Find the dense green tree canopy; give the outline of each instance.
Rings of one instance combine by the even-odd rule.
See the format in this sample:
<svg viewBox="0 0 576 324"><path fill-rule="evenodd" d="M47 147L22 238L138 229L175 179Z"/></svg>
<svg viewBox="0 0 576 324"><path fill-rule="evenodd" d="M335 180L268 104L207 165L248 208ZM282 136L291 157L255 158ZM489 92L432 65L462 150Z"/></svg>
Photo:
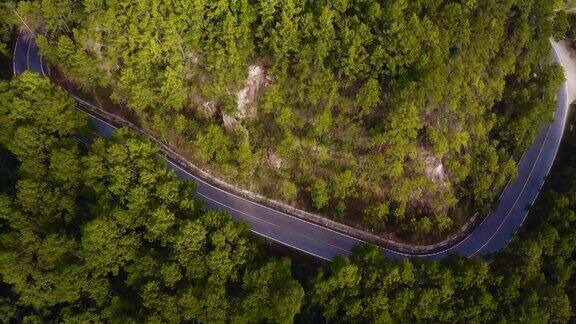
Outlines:
<svg viewBox="0 0 576 324"><path fill-rule="evenodd" d="M550 63L549 36L560 35L567 28L561 12L553 21L558 2L550 0L430 1L293 1L202 0L186 1L43 1L21 2L17 7L29 24L44 32L38 39L44 58L78 88L115 103L118 109L128 110L135 121L224 179L367 229L392 231L404 239L421 239L433 233L440 235L458 226L455 215L489 210L498 192L515 173L515 161L534 139L540 124L550 121L561 76L560 68ZM362 207L385 203L389 209L387 218Z"/></svg>
<svg viewBox="0 0 576 324"><path fill-rule="evenodd" d="M166 168L153 145L125 129L120 130L112 140L92 139L87 147L74 139L86 122L63 91L35 74L26 73L10 82L0 81L0 319L4 322L245 322L402 322L566 322L574 319L576 252L576 159L572 153L576 148L575 125L568 127L567 139L554 171L523 228L505 250L491 257L491 263L453 256L441 262L421 260L385 260L379 248L372 246L358 247L350 258L341 257L312 269L301 269L309 260L297 256L297 272L293 275L291 262L270 257L266 246L256 243L244 224L233 223L227 214L203 208L201 203L193 199L194 184L176 178L175 174ZM386 218L392 215L386 203L371 206L368 212L376 217ZM336 180L339 195L348 195L350 176L344 173ZM45 120L55 120L52 126Z"/></svg>
<svg viewBox="0 0 576 324"><path fill-rule="evenodd" d="M3 164L11 165L18 177L7 182L0 192L0 278L2 302L2 322L13 316L14 320L35 319L40 321L61 320L76 322L92 321L225 322L232 320L244 322L276 321L290 322L300 308L303 292L298 282L292 279L290 262L260 257L245 224L236 224L223 212L203 209L201 203L193 199L194 184L180 180L162 164L153 145L136 138L130 131L120 130L111 141L96 138L87 149L73 138L86 122L64 91L35 74L26 73L12 81L0 83L0 145ZM10 160L12 155L19 163Z"/></svg>
<svg viewBox="0 0 576 324"><path fill-rule="evenodd" d="M490 257L490 263L483 260L471 260L454 256L442 261L405 260L399 261L383 260L381 249L371 246L357 249L351 258L340 258L325 266L315 275L309 288L309 301L303 315L303 322L320 316L335 322L482 322L561 323L574 321L574 309L576 302L576 232L576 175L574 151L576 147L576 133L573 122L565 139L563 155L559 156L556 167L533 208L526 223L509 245L502 251Z"/></svg>

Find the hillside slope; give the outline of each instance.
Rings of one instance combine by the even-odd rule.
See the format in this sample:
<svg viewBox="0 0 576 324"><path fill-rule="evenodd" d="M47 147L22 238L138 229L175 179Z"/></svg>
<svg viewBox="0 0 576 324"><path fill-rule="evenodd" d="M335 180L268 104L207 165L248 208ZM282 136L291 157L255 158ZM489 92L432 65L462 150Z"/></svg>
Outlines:
<svg viewBox="0 0 576 324"><path fill-rule="evenodd" d="M73 87L95 95L112 110L127 115L191 158L194 162L226 180L355 226L406 239L421 240L437 237L463 224L472 210L488 211L500 190L515 173L517 159L537 135L540 125L551 120L556 91L561 83L561 70L549 61L548 39L552 31L553 1L388 1L301 1L194 1L141 1L27 2L20 9L30 25L37 25L46 35L38 40L44 56Z"/></svg>

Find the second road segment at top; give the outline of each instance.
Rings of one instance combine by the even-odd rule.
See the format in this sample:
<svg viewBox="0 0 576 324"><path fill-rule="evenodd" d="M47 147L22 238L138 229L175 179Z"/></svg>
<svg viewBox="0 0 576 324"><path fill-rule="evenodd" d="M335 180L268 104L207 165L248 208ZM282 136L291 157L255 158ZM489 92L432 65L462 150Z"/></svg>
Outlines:
<svg viewBox="0 0 576 324"><path fill-rule="evenodd" d="M543 127L537 139L519 162L517 178L510 182L504 190L494 211L485 218L470 234L454 244L433 253L412 255L381 246L386 257L418 257L440 259L454 253L468 257L481 256L496 252L505 246L526 218L528 208L535 200L554 162L564 131L570 103L573 99L572 94L576 94L576 67L570 56L569 47L563 43L552 43L554 60L563 65L567 80L557 94L557 106L552 124ZM172 161L168 160L167 165L174 170L179 177L194 180L197 184L196 198L204 201L207 207L224 210L230 213L234 220L248 222L253 232L270 240L328 261L338 255L349 255L353 247L364 242L358 239L249 200L211 184L188 172ZM15 75L29 70L45 75L41 56L32 35L23 31L18 37L14 50L13 70ZM103 137L110 137L116 127L96 116L88 114L96 132ZM79 109L89 104L76 97Z"/></svg>

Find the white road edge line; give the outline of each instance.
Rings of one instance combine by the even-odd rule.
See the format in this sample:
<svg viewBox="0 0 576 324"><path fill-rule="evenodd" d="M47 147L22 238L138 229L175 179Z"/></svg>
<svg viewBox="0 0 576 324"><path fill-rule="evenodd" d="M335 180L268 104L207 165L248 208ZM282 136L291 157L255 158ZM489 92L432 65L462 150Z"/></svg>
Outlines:
<svg viewBox="0 0 576 324"><path fill-rule="evenodd" d="M562 125L561 135L558 140L557 144L557 150L558 150L562 140L565 129L568 116L570 107L569 96L569 89L567 85L568 81L566 77L566 80L563 86L565 91L565 104L566 110L564 115L564 119ZM556 47L558 45L552 41L552 47L562 66L564 66L563 60ZM522 226L528 215L528 212L526 212L521 221L519 228ZM548 168L546 175L548 176L553 165L554 165L554 161L553 161ZM535 200L538 198L539 194L531 201L531 206L533 205ZM543 187L544 183L543 181L540 186L539 191Z"/></svg>
<svg viewBox="0 0 576 324"><path fill-rule="evenodd" d="M166 161L170 163L177 168L198 181L212 188L247 202L286 216L294 219L320 228L365 244L368 243L363 240L357 238L346 234L320 225L292 215L288 214L237 195L217 187L192 174L175 163L171 161L168 157L163 154ZM413 254L400 252L384 247L378 246L383 250L400 255L416 257L423 257L432 256L447 252L457 247L469 239L474 232L473 230L468 236L458 243L446 249L434 253L420 254ZM317 257L327 260L330 260L320 256L293 246L252 230L254 232L271 240ZM504 220L500 225L497 230L492 236L480 249L484 247L498 232L510 213L512 209L516 204L525 187L529 180L527 180L521 192L518 196L516 201ZM119 129L117 127L88 112L76 107L79 110L115 129ZM89 106L95 107L95 106L71 94L69 95ZM534 164L528 179L529 179L539 158L543 148L543 145L540 149L537 160ZM27 63L29 68L29 57L30 45L29 43L27 54ZM484 223L488 217L487 215L478 227ZM13 59L13 68L15 73L15 59ZM14 52L14 58L18 42L18 40L17 41ZM545 142L551 128L550 126L547 135L544 141ZM478 250L469 256L474 256L479 250ZM20 39L20 32L17 38ZM263 220L263 219L250 215L251 216ZM553 47L555 52L557 52L555 48Z"/></svg>
<svg viewBox="0 0 576 324"><path fill-rule="evenodd" d="M245 215L276 227L281 228L278 224L272 223L262 218L248 214L244 212L208 197L196 190L196 194L204 198L229 209ZM193 178L211 187L211 188L219 190L227 194L230 194L229 192L221 190L221 189L210 184L197 177L181 167L176 163L170 160L164 156L167 162ZM96 119L115 129L118 128L114 126L96 116L90 113L80 109L77 110L83 112ZM349 253L350 251L346 249L336 246L330 243L319 240L317 241L330 246ZM235 197L240 198L251 203L255 203L245 199L241 197L236 196L232 194ZM303 234L296 232L296 234L309 238L311 238ZM283 213L282 214L290 217L294 217L288 214ZM282 212L273 209L271 210L278 212ZM266 207L261 205L256 203L259 206ZM296 218L294 219L301 220L300 218ZM313 223L309 224L317 225ZM390 251L396 253L396 251ZM341 234L343 233L335 232ZM361 242L365 243L364 241Z"/></svg>
<svg viewBox="0 0 576 324"><path fill-rule="evenodd" d="M21 29L18 33L17 39L14 47L13 56L12 61L13 59L13 71L14 75L17 75L16 66L16 53L20 39L20 37L22 32Z"/></svg>
<svg viewBox="0 0 576 324"><path fill-rule="evenodd" d="M330 259L306 250L297 247L285 242L282 242L269 236L251 229L251 232L255 233L267 239L289 247L307 254L327 261L331 261ZM13 71L14 75L17 75L16 66L16 51L18 47L19 42L21 33L20 31L17 38L14 49L13 60ZM87 112L76 107L76 109L106 124L114 129L118 128L112 125L105 121ZM28 48L27 56L28 70L29 68L29 52L30 44ZM73 136L82 143L86 143L78 137ZM45 77L44 71L42 66L42 72ZM79 99L74 96L72 95L75 99ZM173 165L177 166L176 164Z"/></svg>
<svg viewBox="0 0 576 324"><path fill-rule="evenodd" d="M535 169L536 164L539 162L540 158L542 152L549 135L552 128L551 126L548 128L546 136L541 147L540 148L536 159L527 178L527 179L517 197L502 221L500 223L496 230L492 234L489 239L485 241L483 245L474 252L468 256L472 257L475 255L489 243L496 235L500 230L504 223L505 223L517 204L525 190L530 180Z"/></svg>
<svg viewBox="0 0 576 324"><path fill-rule="evenodd" d="M260 204L256 202L246 199L235 194L224 190L215 186L192 174L173 161L164 156L167 162L171 164L194 179L212 188L245 201L249 203L254 204L272 211L315 226L354 240L361 243L366 244L367 242L365 241L314 223L303 219ZM473 235L474 231L472 231L462 240L456 244L446 249L434 252L435 253L415 254L407 253L394 250L380 246L378 247L389 252L404 256L417 257L428 257L437 255L451 251L464 243ZM504 220L490 238L480 249L487 245L498 232L503 224L506 220L522 194L523 193L531 175L540 156L550 131L551 127L548 127L547 135L546 136L541 147L540 147L538 156L533 165L530 173L521 191L518 195L514 204L510 209ZM85 113L106 124L115 129L118 128L96 116L83 110L79 109ZM74 96L73 97L81 101L86 105L93 106L92 104L88 103L81 99ZM488 218L488 216L486 216L477 228L479 228ZM500 195L500 198L508 186L508 183ZM520 161L524 159L526 152L524 152L520 160ZM479 251L477 250L470 256L473 256ZM339 248L340 249L346 251L345 249Z"/></svg>
<svg viewBox="0 0 576 324"><path fill-rule="evenodd" d="M214 189L244 201L264 208L299 221L312 225L321 229L335 233L344 237L352 239L363 244L368 243L362 240L317 224L308 221L303 219L280 211L236 195L236 194L226 191L207 182L186 170L177 163L170 160L164 155L165 160L170 164L195 180L204 184ZM431 256L439 254L452 249L464 242L459 242L458 244L448 249L429 254L411 254L393 250L385 247L379 246L378 247L386 251L404 256L421 257ZM98 117L91 113L76 107L80 111L109 126L114 129L118 129L117 127ZM99 109L101 108L96 107L73 95L71 96L89 106ZM349 250L338 248L344 251L349 252ZM465 240L471 235L470 233ZM257 218L256 216L251 216Z"/></svg>
<svg viewBox="0 0 576 324"><path fill-rule="evenodd" d="M507 219L512 210L517 203L520 196L523 192L525 187L529 180L537 162L538 162L543 148L552 127L553 121L549 126L546 137L541 148L537 158L534 164L527 181L517 199L513 205L503 221L498 228L488 240L477 250L469 256L472 257L475 255L488 244L499 231L501 227ZM567 79L566 79L563 86L565 90L565 101L564 106L567 110L569 109ZM556 145L558 147L561 141L562 140L568 113L566 113L563 120L562 125L562 131L558 141ZM560 64L564 66L562 59L557 50L555 43L552 42L552 47L558 58ZM532 201L530 205L532 206L535 200L538 198L540 190L545 182L542 181L538 190L538 192ZM520 224L516 230L521 227L529 213L530 212L526 211L523 216ZM553 164L553 161L548 168L546 175L548 175Z"/></svg>
<svg viewBox="0 0 576 324"><path fill-rule="evenodd" d="M43 65L43 57L41 52L39 48L38 47L38 51L40 60L40 65L43 78L44 77L46 77L46 74L43 67L44 63Z"/></svg>
<svg viewBox="0 0 576 324"><path fill-rule="evenodd" d="M264 234L251 229L251 231L261 236L274 242L276 242L282 245L287 246L294 249L302 252L319 258L327 261L331 261L331 259L322 256L306 250L300 248L285 242L276 239Z"/></svg>
<svg viewBox="0 0 576 324"><path fill-rule="evenodd" d="M270 222L262 218L257 217L237 209L221 202L215 200L203 194L196 190L196 194L212 202L227 208L231 210L242 214L275 227L278 228L282 228L280 225ZM316 241L330 246L337 249L347 252L349 252L349 250L340 247L316 238L316 239L306 235L299 232L295 232L295 234L302 236L313 241Z"/></svg>
<svg viewBox="0 0 576 324"><path fill-rule="evenodd" d="M196 192L197 195L202 197L205 199L222 206L227 208L231 210L255 219L269 225L273 226L277 228L282 228L278 225L267 221L267 220L259 218L249 214L230 206L215 200L197 191Z"/></svg>
<svg viewBox="0 0 576 324"><path fill-rule="evenodd" d="M226 191L207 182L186 170L178 164L170 160L164 155L166 161L195 180L204 184L214 189L242 200L294 219L337 234L347 238L349 238L363 244L367 244L366 241L348 235L314 223L303 219L280 211L236 195L236 194ZM435 253L417 254L412 254L394 250L386 247L378 246L381 249L398 255L412 257L428 257L448 252L461 245L471 237L474 232L473 231L463 239L463 240L452 246L446 249L434 252ZM89 112L76 107L80 111L105 124L116 130L119 128L115 126ZM101 109L73 95L71 95L72 97L86 105L99 109ZM485 217L479 226L483 224L488 217ZM338 248L340 249L349 252L346 249Z"/></svg>

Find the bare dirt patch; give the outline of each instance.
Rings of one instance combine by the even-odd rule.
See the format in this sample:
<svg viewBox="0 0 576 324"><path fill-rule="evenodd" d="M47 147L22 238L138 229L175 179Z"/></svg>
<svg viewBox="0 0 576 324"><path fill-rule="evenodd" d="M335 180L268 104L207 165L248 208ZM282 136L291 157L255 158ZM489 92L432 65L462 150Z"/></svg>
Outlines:
<svg viewBox="0 0 576 324"><path fill-rule="evenodd" d="M237 111L236 115L237 119L252 118L256 117L256 111L252 104L257 97L258 93L268 85L271 83L271 77L267 74L267 70L263 64L258 64L249 66L248 71L248 76L242 89L236 93L237 107Z"/></svg>
<svg viewBox="0 0 576 324"><path fill-rule="evenodd" d="M434 154L430 151L426 149L421 151L424 163L424 173L427 178L437 184L445 188L448 180L445 170L442 159Z"/></svg>
<svg viewBox="0 0 576 324"><path fill-rule="evenodd" d="M282 167L283 161L277 153L272 150L268 150L267 153L267 161L266 161L268 165L269 166L274 169L278 169Z"/></svg>

